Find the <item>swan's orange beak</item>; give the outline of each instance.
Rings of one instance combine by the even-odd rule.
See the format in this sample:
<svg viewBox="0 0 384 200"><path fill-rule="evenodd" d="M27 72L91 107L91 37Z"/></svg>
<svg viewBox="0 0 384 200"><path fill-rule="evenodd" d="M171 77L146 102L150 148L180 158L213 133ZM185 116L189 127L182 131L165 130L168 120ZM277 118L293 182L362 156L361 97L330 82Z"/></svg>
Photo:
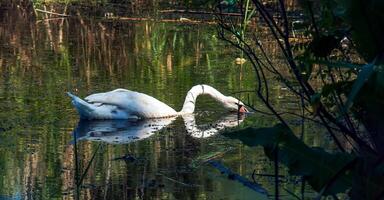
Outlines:
<svg viewBox="0 0 384 200"><path fill-rule="evenodd" d="M239 111L237 112L241 113L245 113L249 111L244 107L246 106L240 106Z"/></svg>

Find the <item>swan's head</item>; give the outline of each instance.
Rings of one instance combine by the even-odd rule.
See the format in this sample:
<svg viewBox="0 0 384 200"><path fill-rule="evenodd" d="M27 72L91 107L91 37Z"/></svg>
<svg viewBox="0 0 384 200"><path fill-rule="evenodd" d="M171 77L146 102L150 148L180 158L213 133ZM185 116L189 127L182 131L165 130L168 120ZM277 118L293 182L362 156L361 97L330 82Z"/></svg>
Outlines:
<svg viewBox="0 0 384 200"><path fill-rule="evenodd" d="M244 103L237 99L233 97L229 96L227 96L225 101L224 104L225 107L231 111L235 112L244 113L248 112L247 108L245 107Z"/></svg>

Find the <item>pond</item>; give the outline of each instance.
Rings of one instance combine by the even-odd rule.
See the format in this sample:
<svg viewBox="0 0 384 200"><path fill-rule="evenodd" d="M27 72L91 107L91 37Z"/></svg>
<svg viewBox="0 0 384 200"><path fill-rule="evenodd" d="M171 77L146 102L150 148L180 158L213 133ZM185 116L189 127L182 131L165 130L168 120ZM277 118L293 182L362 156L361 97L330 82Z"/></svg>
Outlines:
<svg viewBox="0 0 384 200"><path fill-rule="evenodd" d="M217 103L208 97L198 97L196 115L186 119L181 117L167 120L138 122L120 121L81 122L66 93L69 91L81 97L94 93L121 88L143 92L164 102L177 110L181 109L186 93L192 86L203 83L213 86L226 95L232 95L257 105L261 105L253 97L239 91L253 89L255 82L251 64L237 65L234 60L241 55L239 51L217 38L215 25L200 23L195 24L154 21L117 21L105 19L92 19L79 17L66 19L34 20L18 12L4 10L0 20L0 199L107 199L261 199L272 198L274 194L274 163L267 159L262 148L251 148L243 146L239 141L229 139L212 130L212 126L222 123L224 127L246 126L251 124L258 127L274 125L272 117L255 114L240 119L228 113ZM302 186L299 178L288 176L286 170L280 165L280 187L282 198L296 198L289 193L300 193ZM204 162L213 159L222 166L251 181L253 171L255 180L269 195L258 193L219 170L217 165ZM285 107L295 107L294 103L277 83L272 88L274 95L271 99ZM303 138L310 146L329 146L329 140L323 138L321 131L310 131ZM305 195L310 197L314 195L309 186L304 188ZM306 125L309 130L315 130L311 125ZM201 137L205 133L211 137Z"/></svg>

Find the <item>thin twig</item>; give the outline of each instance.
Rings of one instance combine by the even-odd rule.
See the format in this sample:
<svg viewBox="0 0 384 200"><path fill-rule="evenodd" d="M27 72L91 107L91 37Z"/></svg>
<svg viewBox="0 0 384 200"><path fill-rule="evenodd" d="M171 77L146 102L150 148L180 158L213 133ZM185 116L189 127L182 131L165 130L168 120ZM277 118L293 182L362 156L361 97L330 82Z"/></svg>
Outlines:
<svg viewBox="0 0 384 200"><path fill-rule="evenodd" d="M177 10L174 9L170 10L160 10L159 13L177 13L194 14L200 14L211 15L215 15L220 14L218 15L232 16L236 16L240 17L245 16L241 13L226 13L220 12L222 13L213 12L201 11L185 10Z"/></svg>
<svg viewBox="0 0 384 200"><path fill-rule="evenodd" d="M57 13L49 11L39 9L35 9L35 11L36 11L49 14L54 15L60 16L63 17L70 17L70 15Z"/></svg>
<svg viewBox="0 0 384 200"><path fill-rule="evenodd" d="M110 17L106 19L108 20L112 20L131 21L146 21L165 22L181 23L190 24L216 24L216 22L215 21L203 20L195 20L186 18L172 19L159 19L144 17Z"/></svg>

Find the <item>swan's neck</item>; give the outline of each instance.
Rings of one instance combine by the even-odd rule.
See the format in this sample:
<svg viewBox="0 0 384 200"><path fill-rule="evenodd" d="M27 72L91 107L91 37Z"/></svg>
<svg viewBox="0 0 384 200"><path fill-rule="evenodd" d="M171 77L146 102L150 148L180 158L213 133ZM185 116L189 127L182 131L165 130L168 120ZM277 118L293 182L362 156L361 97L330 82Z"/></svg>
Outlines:
<svg viewBox="0 0 384 200"><path fill-rule="evenodd" d="M226 96L225 96L214 88L210 86L206 85L196 85L189 90L185 99L183 107L179 114L185 114L192 113L194 112L196 100L199 95L205 94L209 95L216 100L221 103L224 103L226 99Z"/></svg>

